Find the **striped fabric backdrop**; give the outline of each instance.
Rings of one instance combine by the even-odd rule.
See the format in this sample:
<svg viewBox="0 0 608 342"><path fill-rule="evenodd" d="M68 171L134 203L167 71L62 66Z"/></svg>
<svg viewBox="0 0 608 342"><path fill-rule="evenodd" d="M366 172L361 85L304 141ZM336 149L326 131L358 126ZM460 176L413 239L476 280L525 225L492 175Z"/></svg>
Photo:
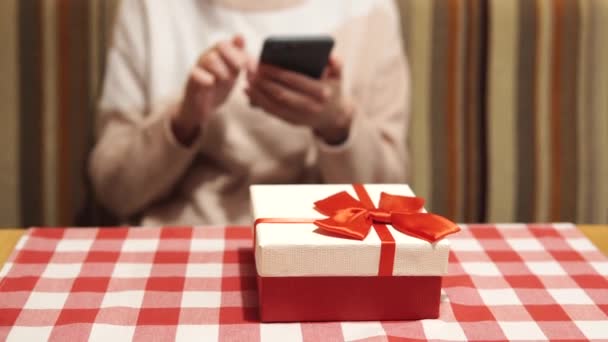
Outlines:
<svg viewBox="0 0 608 342"><path fill-rule="evenodd" d="M493 221L567 221L591 223L608 223L608 82L608 1L604 0L400 0L407 49L413 71L413 116L410 128L410 147L413 154L413 188L429 199L433 210L460 221L472 222Z"/></svg>
<svg viewBox="0 0 608 342"><path fill-rule="evenodd" d="M6 77L2 80L0 130L2 153L0 160L2 179L0 191L0 226L61 225L74 223L77 213L86 209L88 201L85 168L87 154L92 143L94 103L97 96L105 58L105 50L111 28L111 22L117 0L2 0L0 6L1 37L7 57L3 52L0 62L0 74Z"/></svg>
<svg viewBox="0 0 608 342"><path fill-rule="evenodd" d="M584 223L608 223L608 152L608 57L608 0L396 0L401 8L404 36L412 70L413 96L410 137L413 173L412 185L419 194L429 199L430 209L459 221L473 222L492 221L570 221ZM5 53L0 54L0 147L0 226L98 224L103 216L91 204L84 167L92 141L94 103L98 95L112 19L118 0L1 0L0 5L0 36Z"/></svg>

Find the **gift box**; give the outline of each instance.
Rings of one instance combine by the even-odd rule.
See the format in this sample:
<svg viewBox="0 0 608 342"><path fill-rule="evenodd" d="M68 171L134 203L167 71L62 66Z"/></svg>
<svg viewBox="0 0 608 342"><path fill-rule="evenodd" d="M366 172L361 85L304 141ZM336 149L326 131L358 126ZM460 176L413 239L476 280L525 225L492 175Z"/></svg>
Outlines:
<svg viewBox="0 0 608 342"><path fill-rule="evenodd" d="M259 299L260 319L264 322L384 320L406 320L438 318L442 276L448 271L449 241L443 236L460 230L453 223L436 215L425 214L422 198L415 198L410 186L404 185L254 185L250 188L254 218L254 249Z"/></svg>

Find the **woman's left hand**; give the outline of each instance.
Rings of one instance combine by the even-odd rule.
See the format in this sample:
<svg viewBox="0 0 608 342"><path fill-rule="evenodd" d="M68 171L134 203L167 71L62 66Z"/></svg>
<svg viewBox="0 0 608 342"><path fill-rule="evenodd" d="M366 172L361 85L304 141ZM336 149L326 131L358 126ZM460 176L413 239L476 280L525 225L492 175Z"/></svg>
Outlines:
<svg viewBox="0 0 608 342"><path fill-rule="evenodd" d="M274 116L293 124L310 127L316 135L329 144L333 145L343 143L348 137L353 114L352 104L342 97L341 82L342 67L340 62L332 56L321 79L315 79L298 73L268 65L259 65L256 69L251 67L248 73L249 86L245 90L252 106L257 107Z"/></svg>

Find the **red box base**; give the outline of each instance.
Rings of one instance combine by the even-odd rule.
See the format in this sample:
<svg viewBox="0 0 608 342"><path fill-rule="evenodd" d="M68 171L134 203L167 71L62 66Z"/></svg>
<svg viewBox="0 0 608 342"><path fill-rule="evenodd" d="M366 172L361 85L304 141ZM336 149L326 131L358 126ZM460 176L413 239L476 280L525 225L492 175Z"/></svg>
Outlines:
<svg viewBox="0 0 608 342"><path fill-rule="evenodd" d="M263 277L257 276L259 300L260 316L262 322L340 321L412 320L438 318L439 309L441 290L441 276L336 277Z"/></svg>

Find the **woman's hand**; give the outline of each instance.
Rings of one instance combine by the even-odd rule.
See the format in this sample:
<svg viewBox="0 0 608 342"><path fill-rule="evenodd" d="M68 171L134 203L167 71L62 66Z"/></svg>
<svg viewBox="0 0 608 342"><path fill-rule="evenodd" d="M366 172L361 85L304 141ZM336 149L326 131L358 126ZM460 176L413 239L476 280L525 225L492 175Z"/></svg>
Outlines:
<svg viewBox="0 0 608 342"><path fill-rule="evenodd" d="M196 64L190 72L186 85L185 94L181 107L172 118L172 129L177 139L184 145L190 145L199 132L200 125L206 121L227 99L241 70L246 67L249 59L244 49L245 45L244 39L240 36L236 36L231 40L221 41L201 55Z"/></svg>
<svg viewBox="0 0 608 342"><path fill-rule="evenodd" d="M298 73L268 65L259 65L255 71L251 67L248 73L249 87L245 90L252 106L261 108L266 112L290 123L310 127L314 133L329 144L340 144L348 138L353 112L352 105L341 96L341 64L336 58L332 57L321 79L317 80Z"/></svg>

